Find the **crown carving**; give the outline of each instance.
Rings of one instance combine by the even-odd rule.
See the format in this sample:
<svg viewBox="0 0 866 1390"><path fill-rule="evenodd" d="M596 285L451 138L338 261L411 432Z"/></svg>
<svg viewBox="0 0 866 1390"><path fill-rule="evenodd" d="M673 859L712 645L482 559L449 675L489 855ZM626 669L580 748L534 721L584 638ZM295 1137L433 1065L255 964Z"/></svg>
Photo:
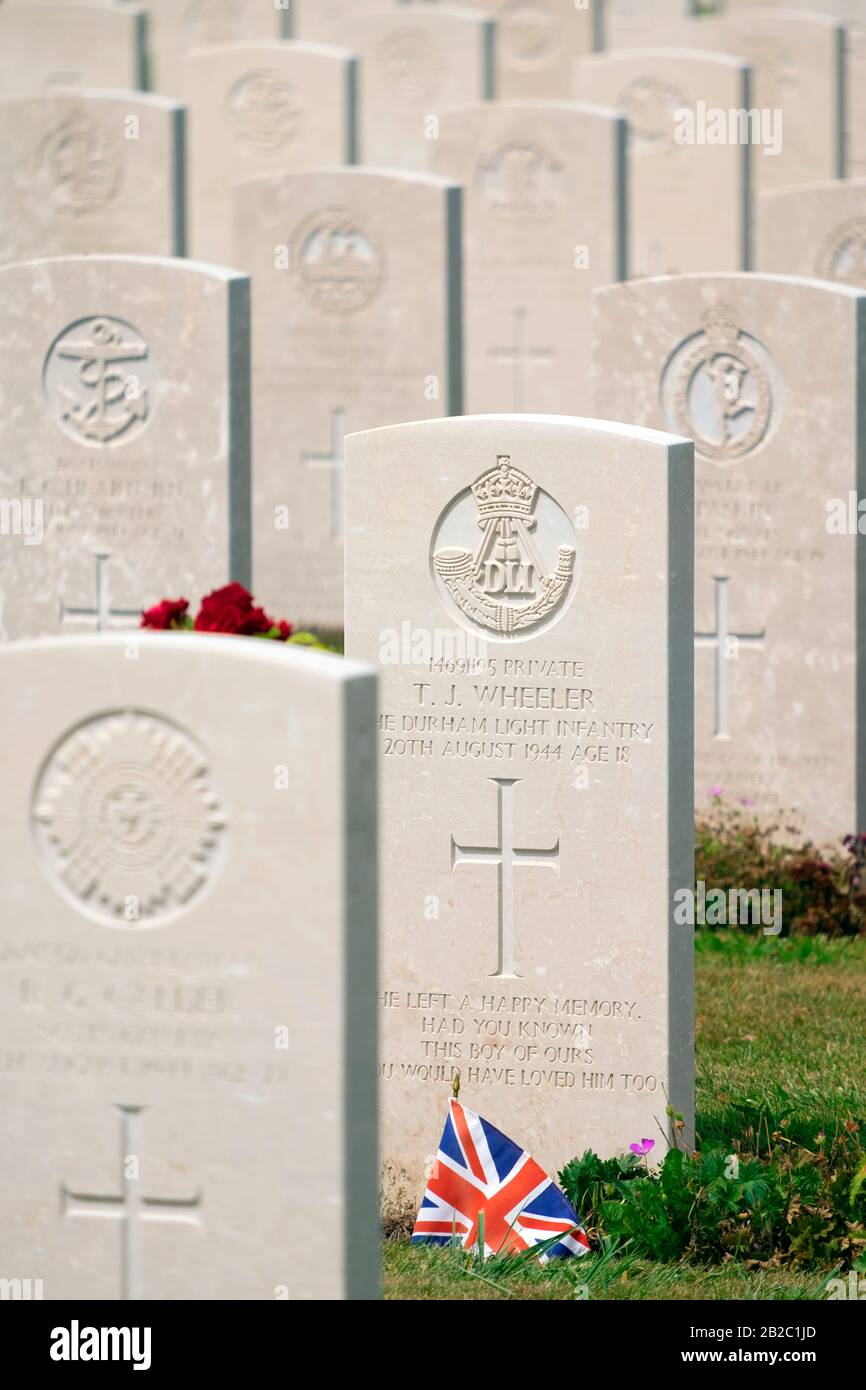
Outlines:
<svg viewBox="0 0 866 1390"><path fill-rule="evenodd" d="M479 524L491 519L510 518L532 519L537 487L529 477L512 465L510 455L497 456L497 466L480 477L472 487L478 510Z"/></svg>

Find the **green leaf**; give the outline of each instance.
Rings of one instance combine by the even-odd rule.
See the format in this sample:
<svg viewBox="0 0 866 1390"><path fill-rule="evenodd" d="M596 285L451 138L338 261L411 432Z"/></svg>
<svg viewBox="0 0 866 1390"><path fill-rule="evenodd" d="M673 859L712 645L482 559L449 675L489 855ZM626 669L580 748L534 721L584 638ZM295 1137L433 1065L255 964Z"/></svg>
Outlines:
<svg viewBox="0 0 866 1390"><path fill-rule="evenodd" d="M850 1189L849 1198L851 1205L853 1205L863 1189L866 1182L866 1159L864 1159L857 1170L852 1181Z"/></svg>

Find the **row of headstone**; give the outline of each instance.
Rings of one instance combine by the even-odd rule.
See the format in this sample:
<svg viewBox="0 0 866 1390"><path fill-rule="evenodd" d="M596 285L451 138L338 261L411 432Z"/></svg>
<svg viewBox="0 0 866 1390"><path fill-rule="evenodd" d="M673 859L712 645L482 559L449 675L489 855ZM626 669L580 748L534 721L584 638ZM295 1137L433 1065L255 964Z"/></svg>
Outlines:
<svg viewBox="0 0 866 1390"><path fill-rule="evenodd" d="M748 101L749 70L731 58L650 51L639 58L601 58L585 71L583 95L609 105L609 92L631 71L636 74L616 100L628 117L574 103L482 103L444 115L427 167L465 185L469 340L467 399L469 409L585 410L581 397L566 399L585 359L588 296L599 285L636 275L747 268L850 279L856 274L847 246L862 214L862 182L828 179L811 184L808 215L786 216L802 206L798 185L749 197L748 146L677 146L670 116L677 102L694 109L697 100ZM151 95L72 90L0 103L0 264L30 256L99 252L180 256L186 250L186 112L181 104ZM292 170L291 124L231 117L212 93L224 49L202 55L203 106L213 99L213 111L192 146L193 251L200 259L244 266L242 247L232 240L227 166L238 181ZM303 164L352 164L353 58L311 50L287 64L331 96L321 128L306 131ZM512 394L504 396L495 383L512 370ZM538 321L544 321L549 343L531 342ZM579 369L564 376L557 355ZM685 95L685 74L702 85Z"/></svg>
<svg viewBox="0 0 866 1390"><path fill-rule="evenodd" d="M755 268L753 187L830 180L842 171L833 133L812 121L798 125L764 93L759 46L754 69L736 57L693 49L646 49L592 56L578 62L572 90L580 103L607 108L608 136L600 113L578 119L581 106L563 100L558 118L549 102L527 106L487 101L492 89L484 20L461 12L448 17L434 5L420 19L453 22L434 95L399 69L389 75L380 47L360 65L350 50L289 42L215 45L185 59L188 112L174 102L140 94L60 88L0 105L0 178L7 212L0 228L2 259L15 259L16 245L41 255L88 250L183 254L239 268L230 230L231 185L254 177L356 162L444 175L467 184L470 247L482 237L511 243L505 258L528 269L542 296L535 317L567 318L582 343L581 308L595 285L621 276ZM801 33L797 62L809 67L808 107L835 114L838 49L834 40L822 49ZM517 323L490 326L504 363L531 345L530 305L514 302L501 308ZM530 374L548 379L556 406L555 373L546 370L563 329L554 324ZM559 231L570 217L578 232L558 251ZM736 116L736 131L718 132L712 123ZM548 398L525 396L530 408L548 409ZM804 84L792 78L798 111ZM487 226L486 209L496 208L497 226Z"/></svg>
<svg viewBox="0 0 866 1390"><path fill-rule="evenodd" d="M374 716L382 782L381 1120L388 1180L419 1191L438 1110L458 1072L475 1106L513 1126L551 1172L579 1145L613 1153L678 1110L692 1134L692 932L674 917L676 895L692 883L692 643L712 649L696 683L718 739L762 738L768 758L749 776L811 781L848 818L862 810L846 739L856 726L856 539L819 551L819 493L850 482L862 449L862 429L844 396L856 386L864 295L791 280L686 277L610 288L599 296L599 339L617 354L599 376L600 405L631 388L629 411L694 433L705 479L693 513L693 445L679 436L605 422L500 416L408 424L353 436L347 448L347 649L380 670L378 717L368 668L249 642L177 636L8 644L1 690L12 754L2 815L3 897L11 912L26 904L25 931L3 945L4 1106L13 1139L0 1197L7 1255L61 1296L90 1297L367 1297L375 1290L376 1126ZM807 398L792 319L823 343L819 400ZM770 668L761 684L725 670L731 639ZM746 536L723 535L743 584L739 613L714 535L722 523ZM291 918L271 874L293 883ZM626 360L622 323L640 323ZM768 551L792 542L779 567ZM748 457L746 488L733 469Z"/></svg>
<svg viewBox="0 0 866 1390"><path fill-rule="evenodd" d="M332 628L342 625L344 436L382 423L460 414L462 388L458 234L460 190L446 181L353 171L255 181L236 208L240 238L247 237L254 293L261 307L252 336L252 393L248 278L181 261L97 256L25 263L0 270L8 326L0 347L3 526L7 547L0 618L4 638L134 626L141 608L170 592L195 597L230 577L253 585L260 599L291 618ZM835 259L837 285L763 276L690 276L612 286L597 292L592 413L676 432L697 441L697 666L703 716L697 732L700 785L734 787L765 813L796 808L810 833L825 840L853 822L859 795L843 770L854 717L856 524L837 536L827 509L858 486L861 283L866 189L840 187L861 214L842 219L848 241L837 232L789 248L797 270L807 270L819 239L825 263ZM790 224L792 207L819 206L821 188L767 197L766 242ZM270 250L277 227L290 227L295 254L276 268ZM816 762L813 733L830 698L837 709ZM388 242L397 204L407 237ZM254 472L250 467L250 395L255 403ZM393 332L398 306L413 331ZM820 354L804 354L803 343L821 342Z"/></svg>
<svg viewBox="0 0 866 1390"><path fill-rule="evenodd" d="M125 42L120 35L131 19L141 27L140 50L150 89L175 98L184 94L183 61L191 51L212 45L284 38L344 43L349 29L356 26L363 42L366 23L374 16L383 16L393 29L392 62L407 72L430 62L416 47L417 25L445 20L454 13L482 12L494 20L501 37L497 59L497 85L502 95L569 97L572 58L601 48L631 47L661 21L678 20L692 12L692 0L614 0L590 0L586 3L562 0L515 4L513 0L477 0L470 6L454 6L435 0L334 0L195 0L184 7L171 0L145 0L139 5L120 0L113 6L105 0L82 3L59 0L60 8L69 13L62 26L64 34L86 27L98 46ZM5 0L4 9L21 11L15 33L22 37L49 32L49 9L56 14L58 5L50 0ZM126 25L102 18L100 10L126 10ZM80 53L85 56L94 44L82 43Z"/></svg>
<svg viewBox="0 0 866 1390"><path fill-rule="evenodd" d="M255 304L251 346L248 276L170 259L69 257L0 269L8 326L0 364L6 637L135 626L142 604L235 578L288 615L339 623L345 546L347 650L379 668L378 760L382 771L382 1151L392 1176L419 1189L441 1108L459 1069L470 1103L513 1127L554 1172L578 1148L621 1151L631 1138L669 1128L668 1104L692 1123L691 933L672 919L674 889L692 886L692 674L699 792L722 785L766 815L794 809L808 831L824 841L862 823L857 515L864 296L851 288L862 273L863 186L837 182L763 193L756 199L756 258L763 272L796 256L799 271L839 285L760 275L694 275L626 284L625 122L563 99L546 109L477 103L440 130L441 177L261 166L222 205L232 212L231 253L249 271ZM5 645L9 794L0 818L7 918L26 927L2 946L4 1108L15 1138L0 1195L0 1223L14 1264L47 1279L46 1296L368 1296L375 1288L374 682L367 670L261 644L135 635ZM581 410L635 426L528 416L434 419L462 410ZM160 112L169 143L182 129L176 104L144 99L142 114ZM154 221L180 235L170 187L156 196ZM265 130L274 90L250 93L253 129ZM284 911L273 865L291 876L298 927ZM563 315L538 318L536 294L563 301ZM849 505L842 531L828 527L828 500ZM745 81L740 59L709 61ZM592 181L594 218L575 191ZM729 239L748 215L735 203Z"/></svg>
<svg viewBox="0 0 866 1390"><path fill-rule="evenodd" d="M382 1091L382 1153L388 1183L422 1191L425 1165L456 1072L473 1104L518 1133L553 1173L578 1144L616 1152L675 1105L692 1128L691 934L672 923L673 887L691 883L692 444L667 435L617 425L526 416L430 421L353 436L348 448L348 646L380 670L379 710L372 667L244 639L121 634L9 644L0 651L0 701L11 752L0 819L0 900L17 929L1 944L2 1094L9 1160L0 1183L0 1227L9 1268L26 1270L47 1298L311 1298L375 1296L377 1260L377 1071ZM381 1051L377 1065L376 762L383 769Z"/></svg>

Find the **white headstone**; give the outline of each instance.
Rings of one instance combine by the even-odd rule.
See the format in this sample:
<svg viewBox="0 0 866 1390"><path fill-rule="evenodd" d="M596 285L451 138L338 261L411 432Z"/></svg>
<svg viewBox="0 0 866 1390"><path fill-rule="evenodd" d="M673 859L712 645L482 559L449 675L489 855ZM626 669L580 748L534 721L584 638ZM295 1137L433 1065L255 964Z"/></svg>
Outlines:
<svg viewBox="0 0 866 1390"><path fill-rule="evenodd" d="M575 58L603 47L603 0L589 0L577 5L573 0L474 0L475 5L496 21L496 95L502 98L537 99L569 99L572 95L572 70Z"/></svg>
<svg viewBox="0 0 866 1390"><path fill-rule="evenodd" d="M36 95L53 86L75 86L133 90L146 87L146 10L130 5L114 8L104 4L55 3L51 0L6 0L0 7L0 94L3 98Z"/></svg>
<svg viewBox="0 0 866 1390"><path fill-rule="evenodd" d="M196 599L232 578L248 584L250 564L249 468L249 283L246 277L183 260L136 257L89 256L26 262L0 269L3 327L0 337L0 476L4 561L0 575L0 638L136 627L140 610L166 596Z"/></svg>
<svg viewBox="0 0 866 1390"><path fill-rule="evenodd" d="M595 359L597 413L677 430L695 440L696 472L695 583L696 797L706 807L720 790L731 806L743 802L767 823L798 824L818 843L827 843L866 824L866 777L860 747L856 497L863 457L864 339L865 296L847 287L777 276L749 275L693 276L632 282L598 291Z"/></svg>
<svg viewBox="0 0 866 1390"><path fill-rule="evenodd" d="M0 1030L0 1098L6 1131L0 1189L0 1230L5 1268L41 1281L45 1300L278 1300L377 1297L375 794L374 763L375 677L354 664L247 638L172 633L142 636L135 660L120 635L14 644L0 652L0 708L8 744L0 825Z"/></svg>
<svg viewBox="0 0 866 1390"><path fill-rule="evenodd" d="M629 272L632 277L706 269L735 270L749 269L750 183L750 146L731 142L707 143L706 112L750 107L751 71L740 59L693 50L645 48L588 57L576 63L575 93L579 99L617 108L628 117L629 205Z"/></svg>
<svg viewBox="0 0 866 1390"><path fill-rule="evenodd" d="M590 409L591 295L595 287L626 276L625 121L613 111L566 103L493 102L443 114L438 139L430 144L431 169L465 184L466 409L472 412L502 411L571 412Z"/></svg>
<svg viewBox="0 0 866 1390"><path fill-rule="evenodd" d="M673 890L692 886L692 446L668 435L585 420L528 416L486 416L413 424L353 436L347 441L346 650L379 666L382 914L381 1104L383 1160L420 1190L456 1072L461 1073L461 1099L524 1144L551 1174L586 1147L608 1156L667 1125L669 1102L693 1123L692 931L673 924Z"/></svg>
<svg viewBox="0 0 866 1390"><path fill-rule="evenodd" d="M759 195L756 204L756 264L760 271L832 280L866 290L866 179L828 181L780 190L771 190Z"/></svg>
<svg viewBox="0 0 866 1390"><path fill-rule="evenodd" d="M82 89L0 102L0 263L24 258L94 252L183 256L185 252L185 108L162 97Z"/></svg>
<svg viewBox="0 0 866 1390"><path fill-rule="evenodd" d="M847 106L845 170L850 177L866 175L866 3L862 0L783 0L763 0L764 6L776 8L781 4L783 9L791 11L802 10L830 15L844 23L846 31L846 102ZM729 8L739 11L745 7L747 0L730 0Z"/></svg>
<svg viewBox="0 0 866 1390"><path fill-rule="evenodd" d="M264 174L281 174L322 164L353 163L355 156L356 59L346 50L323 45L289 42L222 45L196 51L186 60L186 86L190 109L190 212L192 253L200 259L222 264L232 264L231 221L231 184Z"/></svg>
<svg viewBox="0 0 866 1390"><path fill-rule="evenodd" d="M347 432L391 422L458 413L462 410L460 189L442 180L416 175L349 169L319 170L240 184L235 191L234 259L250 269L256 310L253 326L255 592L260 599L299 621L340 628L343 614L343 438Z"/></svg>
<svg viewBox="0 0 866 1390"><path fill-rule="evenodd" d="M438 139L441 113L454 105L489 99L493 94L494 25L479 10L447 5L397 7L394 11L360 14L340 25L341 41L360 55L359 94L359 158L364 165L422 171L428 167L431 149Z"/></svg>
<svg viewBox="0 0 866 1390"><path fill-rule="evenodd" d="M343 42L342 31L344 26L360 13L386 12L393 11L401 4L401 0L292 0L289 23L290 36L297 39L327 42ZM436 4L439 0L419 0L420 3Z"/></svg>
<svg viewBox="0 0 866 1390"><path fill-rule="evenodd" d="M286 10L274 0L146 0L149 21L148 32L149 87L170 96L185 96L184 58L192 50L214 44L278 39L282 37Z"/></svg>
<svg viewBox="0 0 866 1390"><path fill-rule="evenodd" d="M845 146L845 27L829 15L748 6L749 10L701 17L661 26L659 42L692 48L704 48L739 56L753 69L751 134L754 187L761 189L841 176L844 172Z"/></svg>
<svg viewBox="0 0 866 1390"><path fill-rule="evenodd" d="M655 47L660 41L660 26L692 16L695 6L695 0L604 0L603 14L604 50L611 51L645 45Z"/></svg>

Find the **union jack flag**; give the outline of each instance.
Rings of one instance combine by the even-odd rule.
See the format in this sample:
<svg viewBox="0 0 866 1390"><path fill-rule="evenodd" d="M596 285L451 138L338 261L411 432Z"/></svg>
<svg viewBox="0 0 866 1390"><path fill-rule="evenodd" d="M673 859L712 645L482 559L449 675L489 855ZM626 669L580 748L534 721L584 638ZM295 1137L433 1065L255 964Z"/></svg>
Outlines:
<svg viewBox="0 0 866 1390"><path fill-rule="evenodd" d="M561 1192L533 1158L482 1117L452 1099L439 1148L412 1235L412 1242L447 1245L455 1236L465 1248L478 1245L480 1215L483 1211L485 1255L523 1251L560 1233L562 1238L539 1257L543 1262L552 1257L585 1255L590 1246L576 1213Z"/></svg>

